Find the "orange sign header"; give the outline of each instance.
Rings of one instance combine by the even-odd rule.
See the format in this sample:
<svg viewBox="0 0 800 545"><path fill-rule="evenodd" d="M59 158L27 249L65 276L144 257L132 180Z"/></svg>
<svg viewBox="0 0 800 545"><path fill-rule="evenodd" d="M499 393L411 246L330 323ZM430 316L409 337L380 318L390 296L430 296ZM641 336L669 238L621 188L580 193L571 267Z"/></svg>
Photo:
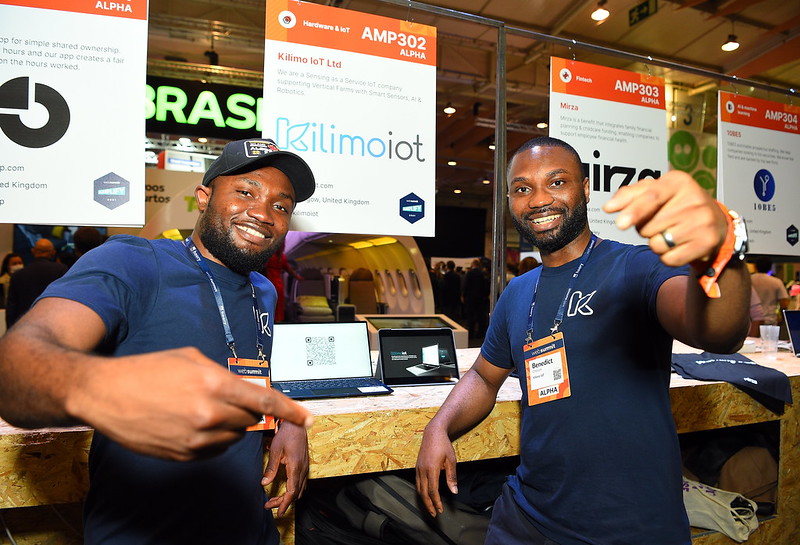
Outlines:
<svg viewBox="0 0 800 545"><path fill-rule="evenodd" d="M720 121L795 134L800 134L800 125L798 121L800 114L800 107L721 91L719 95L720 105Z"/></svg>
<svg viewBox="0 0 800 545"><path fill-rule="evenodd" d="M436 27L354 11L292 0L268 0L266 15L266 39L364 54L434 66L436 65Z"/></svg>
<svg viewBox="0 0 800 545"><path fill-rule="evenodd" d="M663 78L647 75L554 57L551 57L551 92L580 96L665 110L664 82Z"/></svg>
<svg viewBox="0 0 800 545"><path fill-rule="evenodd" d="M0 4L46 9L70 12L109 16L143 20L147 20L147 14L148 4L147 0L118 0L114 1L96 0L1 0Z"/></svg>

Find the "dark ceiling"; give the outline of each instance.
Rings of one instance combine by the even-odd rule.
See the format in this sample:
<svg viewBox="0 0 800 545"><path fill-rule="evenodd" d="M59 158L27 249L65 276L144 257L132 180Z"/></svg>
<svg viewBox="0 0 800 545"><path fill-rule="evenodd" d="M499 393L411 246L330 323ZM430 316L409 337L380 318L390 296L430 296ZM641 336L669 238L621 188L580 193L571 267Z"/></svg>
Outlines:
<svg viewBox="0 0 800 545"><path fill-rule="evenodd" d="M654 15L631 25L628 12L642 2L635 0L607 0L606 7L612 15L599 25L590 18L598 0L441 0L427 4L439 8L437 14L424 10L418 3L393 0L338 0L319 3L437 26L438 38L437 88L437 186L439 202L475 204L491 198L493 174L494 153L489 147L494 135L496 46L498 33L496 27L444 14L450 10L503 22L508 30L506 38L508 150L512 150L533 135L547 133L535 125L548 119L549 57L555 56L663 76L677 108L683 97L701 97L707 107L703 127L708 132L716 131L716 90L722 89L783 102L797 101L788 90L800 88L800 0L661 0ZM263 67L265 0L150 0L148 74L261 87ZM719 49L730 33L737 35L742 47L728 54ZM634 58L598 52L604 48L654 59L646 64ZM448 117L441 110L450 101L458 110ZM217 53L219 66L209 66L209 49ZM713 74L736 76L741 83L732 83ZM576 41L569 47L546 36ZM689 71L677 69L677 64L693 68ZM650 0L652 12L657 0ZM446 165L452 159L457 166Z"/></svg>

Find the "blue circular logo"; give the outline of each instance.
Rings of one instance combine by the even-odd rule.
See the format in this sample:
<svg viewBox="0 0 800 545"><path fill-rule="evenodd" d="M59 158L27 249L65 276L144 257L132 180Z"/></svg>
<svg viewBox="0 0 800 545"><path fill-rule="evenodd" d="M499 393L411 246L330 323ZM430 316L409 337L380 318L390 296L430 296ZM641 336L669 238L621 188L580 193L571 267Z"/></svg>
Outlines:
<svg viewBox="0 0 800 545"><path fill-rule="evenodd" d="M773 197L775 193L775 181L773 175L767 169L761 169L756 174L753 182L755 194L761 201L766 202L770 201Z"/></svg>

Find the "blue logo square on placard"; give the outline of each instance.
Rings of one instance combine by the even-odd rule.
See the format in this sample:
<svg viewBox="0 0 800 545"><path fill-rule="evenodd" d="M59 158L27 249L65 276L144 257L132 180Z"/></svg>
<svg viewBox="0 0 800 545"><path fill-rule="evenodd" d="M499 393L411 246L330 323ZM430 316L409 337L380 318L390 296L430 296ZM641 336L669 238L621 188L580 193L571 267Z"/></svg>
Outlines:
<svg viewBox="0 0 800 545"><path fill-rule="evenodd" d="M424 217L425 213L425 201L413 193L410 193L399 200L399 212L400 216L412 224Z"/></svg>
<svg viewBox="0 0 800 545"><path fill-rule="evenodd" d="M94 181L94 200L100 204L112 210L126 203L130 200L130 184L127 180L112 172Z"/></svg>

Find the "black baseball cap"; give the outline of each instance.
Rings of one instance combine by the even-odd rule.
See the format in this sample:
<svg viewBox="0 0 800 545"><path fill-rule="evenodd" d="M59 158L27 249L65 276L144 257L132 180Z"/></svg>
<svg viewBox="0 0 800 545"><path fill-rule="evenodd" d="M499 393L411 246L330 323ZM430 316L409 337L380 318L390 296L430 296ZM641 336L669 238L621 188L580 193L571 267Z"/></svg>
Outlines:
<svg viewBox="0 0 800 545"><path fill-rule="evenodd" d="M301 202L312 196L315 190L315 182L313 173L307 163L299 156L290 152L280 150L272 139L246 139L230 142L226 144L221 155L213 162L204 175L202 184L207 186L217 177L247 173L268 166L275 167L286 175L293 186L295 191L296 202Z"/></svg>

